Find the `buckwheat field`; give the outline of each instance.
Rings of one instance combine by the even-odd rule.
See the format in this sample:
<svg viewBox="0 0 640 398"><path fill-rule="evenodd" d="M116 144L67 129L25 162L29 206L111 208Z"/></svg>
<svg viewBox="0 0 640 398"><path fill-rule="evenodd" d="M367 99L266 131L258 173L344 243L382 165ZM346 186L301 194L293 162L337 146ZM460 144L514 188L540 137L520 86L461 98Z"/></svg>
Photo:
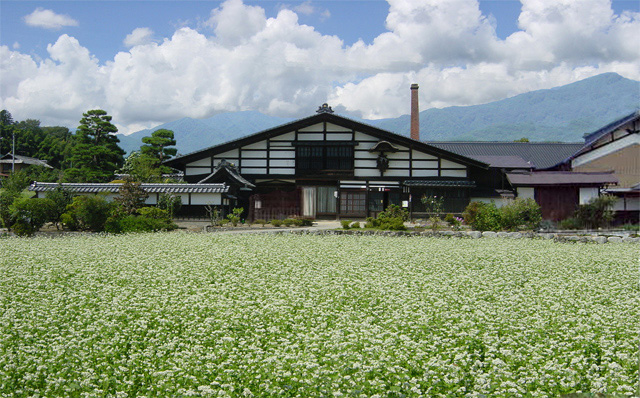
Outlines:
<svg viewBox="0 0 640 398"><path fill-rule="evenodd" d="M566 244L540 240L449 239L364 236L165 234L18 239L0 239L0 397L166 397L173 396L382 397L455 396L539 397L584 392L632 396L638 384L638 332L640 321L638 246L633 244Z"/></svg>

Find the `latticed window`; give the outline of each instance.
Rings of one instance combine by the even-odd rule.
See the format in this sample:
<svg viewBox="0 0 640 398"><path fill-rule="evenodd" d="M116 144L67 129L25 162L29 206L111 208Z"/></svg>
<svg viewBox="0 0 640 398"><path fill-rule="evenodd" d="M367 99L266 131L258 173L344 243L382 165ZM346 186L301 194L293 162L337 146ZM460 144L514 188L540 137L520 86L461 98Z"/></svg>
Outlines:
<svg viewBox="0 0 640 398"><path fill-rule="evenodd" d="M296 160L296 167L298 171L342 170L349 170L353 169L353 147L349 146L322 146L302 145L297 147Z"/></svg>

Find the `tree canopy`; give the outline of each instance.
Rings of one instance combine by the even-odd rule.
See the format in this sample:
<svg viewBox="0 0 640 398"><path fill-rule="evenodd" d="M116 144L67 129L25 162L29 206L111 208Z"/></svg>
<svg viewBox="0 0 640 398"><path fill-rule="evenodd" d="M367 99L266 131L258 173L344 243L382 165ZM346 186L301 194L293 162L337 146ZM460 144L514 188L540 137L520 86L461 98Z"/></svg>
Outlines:
<svg viewBox="0 0 640 398"><path fill-rule="evenodd" d="M177 148L169 148L176 145L176 141L174 138L174 132L166 129L160 129L155 131L154 131L150 137L143 137L142 141L145 145L141 145L141 152L146 155L151 156L158 159L160 163L169 159L177 154Z"/></svg>
<svg viewBox="0 0 640 398"><path fill-rule="evenodd" d="M114 135L118 130L111 122L112 118L104 110L96 109L84 113L77 131L77 138L78 142L73 149L73 153L70 158L72 167L65 171L65 179L80 182L105 182L112 179L114 172L121 167L124 162L124 152L118 145L119 139Z"/></svg>

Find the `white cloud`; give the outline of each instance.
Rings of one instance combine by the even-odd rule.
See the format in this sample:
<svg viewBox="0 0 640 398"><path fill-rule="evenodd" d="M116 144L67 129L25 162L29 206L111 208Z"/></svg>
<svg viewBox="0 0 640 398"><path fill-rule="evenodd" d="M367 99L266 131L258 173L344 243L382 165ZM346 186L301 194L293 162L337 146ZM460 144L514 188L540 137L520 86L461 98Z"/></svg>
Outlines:
<svg viewBox="0 0 640 398"><path fill-rule="evenodd" d="M594 10L579 3L551 0L524 0L519 31L505 40L497 39L492 21L481 13L476 0L391 0L386 31L368 45L360 41L349 47L337 36L322 35L311 26L301 25L295 12L283 8L274 18L267 18L263 8L243 4L240 0L229 0L212 11L202 32L188 28L180 28L171 36L157 42L151 41L152 31L139 27L128 36L130 48L102 65L72 37L64 35L48 47L49 57L42 62L5 46L0 48L1 89L0 105L11 112L16 119L39 118L46 124L62 124L74 127L84 111L96 107L107 109L123 132L184 117L204 118L221 112L253 109L279 116L302 116L311 114L322 103L328 101L334 107L372 118L393 117L409 112L409 84L420 83L421 108L484 103L532 90L556 86L605 72L617 72L628 78L640 80L640 49L636 47L640 18L637 14L614 15L607 0L593 0L589 3ZM571 22L576 18L589 22L588 26Z"/></svg>
<svg viewBox="0 0 640 398"><path fill-rule="evenodd" d="M138 28L134 29L131 33L126 36L123 42L125 46L129 48L134 46L147 44L153 41L153 31L148 28L144 27L142 28Z"/></svg>
<svg viewBox="0 0 640 398"><path fill-rule="evenodd" d="M66 26L78 26L78 22L69 16L65 15L57 14L53 11L48 9L38 8L24 18L25 23L30 26L56 30Z"/></svg>
<svg viewBox="0 0 640 398"><path fill-rule="evenodd" d="M18 50L20 47L20 45L17 41L13 43L12 47L14 50Z"/></svg>

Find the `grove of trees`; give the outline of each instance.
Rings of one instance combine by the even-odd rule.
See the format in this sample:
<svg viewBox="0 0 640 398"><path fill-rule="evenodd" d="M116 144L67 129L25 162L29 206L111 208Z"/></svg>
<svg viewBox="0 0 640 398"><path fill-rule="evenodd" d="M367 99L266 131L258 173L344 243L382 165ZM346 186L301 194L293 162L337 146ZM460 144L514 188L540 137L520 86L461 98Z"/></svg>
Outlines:
<svg viewBox="0 0 640 398"><path fill-rule="evenodd" d="M172 131L163 129L155 131L150 137L144 137L140 150L133 153L125 160L125 152L118 145L117 128L112 122L112 118L103 109L88 110L83 116L75 133L65 127L55 126L51 127L41 126L39 120L31 119L16 122L7 110L0 111L0 156L12 152L13 136L15 136L15 154L45 160L54 170L31 166L28 173L31 179L46 182L107 182L113 180L115 173L129 174L134 180L143 182L160 181L162 173L170 173L171 169L160 164L176 154L174 135Z"/></svg>

